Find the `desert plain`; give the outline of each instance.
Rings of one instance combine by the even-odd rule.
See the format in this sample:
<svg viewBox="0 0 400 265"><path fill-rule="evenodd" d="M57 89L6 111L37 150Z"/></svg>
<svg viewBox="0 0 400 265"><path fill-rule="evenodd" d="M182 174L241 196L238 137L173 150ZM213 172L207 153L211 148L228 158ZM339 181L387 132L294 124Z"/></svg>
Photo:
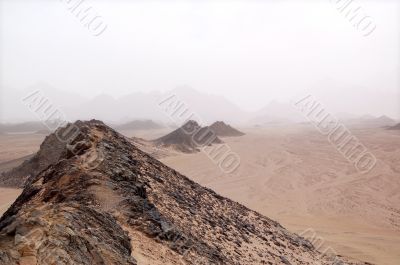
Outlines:
<svg viewBox="0 0 400 265"><path fill-rule="evenodd" d="M314 242L321 251L328 248L339 254L375 264L397 265L400 261L400 132L387 130L383 128L350 128L352 133L373 153L377 160L375 167L367 173L361 173L332 146L326 137L318 132L313 126L306 124L294 124L290 125L273 125L262 128L238 128L247 134L240 137L226 137L222 139L240 158L240 166L232 173L226 174L203 152L187 154L177 152L163 153L160 157L162 162L202 185L208 187L225 196L277 221L293 232L315 239ZM8 170L17 165L38 150L45 136L41 134L2 134L0 138L0 172ZM0 215L8 208L20 193L19 189L0 188ZM127 137L138 137L150 140L167 133L168 129L148 131L121 131Z"/></svg>

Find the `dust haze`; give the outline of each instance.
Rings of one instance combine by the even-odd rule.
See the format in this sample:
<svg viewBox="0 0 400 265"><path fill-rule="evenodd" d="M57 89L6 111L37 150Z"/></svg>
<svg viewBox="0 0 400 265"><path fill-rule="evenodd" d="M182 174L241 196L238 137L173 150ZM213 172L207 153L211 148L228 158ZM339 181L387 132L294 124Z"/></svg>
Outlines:
<svg viewBox="0 0 400 265"><path fill-rule="evenodd" d="M81 110L87 107L98 118L115 121L136 117L136 108L120 102L129 96L151 98L158 94L187 86L203 94L212 95L228 102L244 112L257 112L272 102L287 103L299 96L312 94L320 99L333 113L368 114L377 116L386 115L392 118L400 118L399 96L399 3L395 1L357 3L341 13L339 9L345 2L334 5L334 1L283 1L279 2L239 1L230 2L226 1L171 1L167 3L151 1L86 2L77 8L73 3L45 1L30 3L19 1L1 1L1 44L0 48L1 78L1 99L0 120L8 122L34 120L31 114L22 110L21 99L31 91L41 88L67 115L69 120L86 117ZM101 35L95 37L80 21L84 7L91 7L107 27ZM370 35L365 36L345 16L347 12L353 12L359 5L363 13L358 16L368 15L376 28ZM112 113L108 115L97 109L98 105L109 105ZM143 117L158 118L151 110L141 109ZM216 115L223 109L213 104L209 106ZM122 110L113 109L115 100Z"/></svg>
<svg viewBox="0 0 400 265"><path fill-rule="evenodd" d="M0 216L0 264L164 264L168 265L211 264L300 264L399 265L400 258L400 1L328 1L139 1L22 1L0 0Z"/></svg>

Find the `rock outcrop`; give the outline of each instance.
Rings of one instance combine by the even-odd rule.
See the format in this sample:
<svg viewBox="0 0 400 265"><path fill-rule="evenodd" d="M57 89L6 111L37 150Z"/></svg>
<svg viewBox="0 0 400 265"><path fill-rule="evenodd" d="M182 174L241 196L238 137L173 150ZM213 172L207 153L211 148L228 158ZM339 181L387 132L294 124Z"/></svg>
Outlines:
<svg viewBox="0 0 400 265"><path fill-rule="evenodd" d="M223 142L209 127L202 127L195 121L190 120L181 127L164 136L157 139L153 141L157 146L172 147L183 152L190 153L197 152L201 147L213 144L218 144Z"/></svg>
<svg viewBox="0 0 400 265"><path fill-rule="evenodd" d="M35 175L43 170L49 166L49 165L54 164L60 160L62 155L66 148L66 142L63 137L68 137L68 135L72 135L76 134L77 127L73 127L67 127L58 129L56 132L51 134L47 136L41 145L39 150L33 157L26 160L19 166L7 172L0 174L0 186L7 187L15 187L22 188L26 180L31 176Z"/></svg>
<svg viewBox="0 0 400 265"><path fill-rule="evenodd" d="M215 121L210 127L210 129L214 131L216 134L217 135L221 137L236 137L245 135L244 133L223 122L224 121Z"/></svg>
<svg viewBox="0 0 400 265"><path fill-rule="evenodd" d="M0 264L39 264L43 265L58 264L210 264L244 265L255 264L344 264L357 264L336 256L321 255L310 242L295 234L289 232L276 222L197 184L135 147L124 137L99 121L92 120L88 122L76 122L79 133L65 143L55 143L52 135L45 140L38 154L43 153L49 144L55 146L54 157L41 164L42 155L37 155L38 164L48 166L37 172L31 172L22 193L0 220Z"/></svg>

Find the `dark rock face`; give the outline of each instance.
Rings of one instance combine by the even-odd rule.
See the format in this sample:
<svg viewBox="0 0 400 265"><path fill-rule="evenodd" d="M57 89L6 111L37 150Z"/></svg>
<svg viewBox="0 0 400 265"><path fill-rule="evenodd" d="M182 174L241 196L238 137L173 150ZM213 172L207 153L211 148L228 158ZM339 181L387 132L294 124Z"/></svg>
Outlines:
<svg viewBox="0 0 400 265"><path fill-rule="evenodd" d="M43 143L41 144L40 149L33 157L28 160L24 161L21 165L11 170L0 175L0 186L11 187L15 187L22 188L25 182L31 175L35 175L40 172L46 168L50 165L55 163L62 157L62 153L66 151L65 144L60 140L63 133L67 133L66 128L62 128L58 130L58 134L54 133L46 137Z"/></svg>
<svg viewBox="0 0 400 265"><path fill-rule="evenodd" d="M226 124L222 121L218 121L214 123L209 127L219 136L222 137L234 137L241 136L245 135L245 134L227 124Z"/></svg>
<svg viewBox="0 0 400 265"><path fill-rule="evenodd" d="M168 146L172 146L181 151L190 153L198 151L201 147L210 145L215 144L222 143L222 140L208 127L202 127L195 121L191 120L184 124L183 126L164 136L153 141L157 145Z"/></svg>
<svg viewBox="0 0 400 265"><path fill-rule="evenodd" d="M0 264L141 264L136 260L150 264L235 264L318 264L332 264L332 257L323 256L306 240L287 231L277 223L228 199L221 197L211 190L197 184L138 149L122 136L99 121L92 120L88 122L77 122L80 132L78 136L59 146L58 159L36 174L31 174L21 195L0 220ZM335 262L344 261L343 257L333 257Z"/></svg>

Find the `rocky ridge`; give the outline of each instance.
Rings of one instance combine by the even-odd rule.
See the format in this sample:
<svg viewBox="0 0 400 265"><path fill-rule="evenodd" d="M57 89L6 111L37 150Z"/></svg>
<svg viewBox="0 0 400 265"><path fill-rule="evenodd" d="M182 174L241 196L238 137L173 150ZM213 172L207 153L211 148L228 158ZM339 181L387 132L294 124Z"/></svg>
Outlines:
<svg viewBox="0 0 400 265"><path fill-rule="evenodd" d="M349 261L343 257L321 254L307 240L286 230L276 222L197 184L135 147L124 137L99 121L94 120L87 122L75 122L80 133L65 143L55 144L54 157L43 170L30 174L21 195L0 220L0 264L157 264L222 264L237 265L260 264L364 264ZM43 151L53 138L49 135L38 154Z"/></svg>

